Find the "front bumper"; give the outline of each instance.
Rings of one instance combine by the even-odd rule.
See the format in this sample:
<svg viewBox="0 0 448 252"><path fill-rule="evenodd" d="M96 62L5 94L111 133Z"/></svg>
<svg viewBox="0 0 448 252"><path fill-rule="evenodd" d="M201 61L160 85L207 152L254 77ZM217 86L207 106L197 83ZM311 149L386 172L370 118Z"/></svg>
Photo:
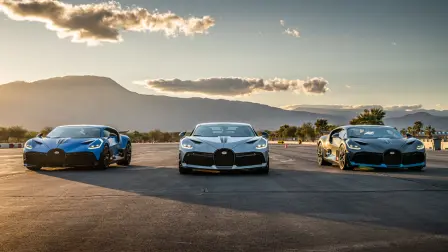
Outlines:
<svg viewBox="0 0 448 252"><path fill-rule="evenodd" d="M221 150L219 150L214 153L189 151L185 152L181 150L179 154L180 161L180 165L184 168L194 169L201 170L220 170L224 171L235 170L245 170L265 168L268 167L269 157L268 151L260 152L255 151L251 152L237 153L233 153L233 161L231 161L225 165L220 165L215 153Z"/></svg>
<svg viewBox="0 0 448 252"><path fill-rule="evenodd" d="M351 166L361 167L382 168L402 169L406 169L416 167L426 167L426 153L422 152L396 153L395 156L388 155L387 152L383 153L367 152L353 152L348 154L349 161Z"/></svg>
<svg viewBox="0 0 448 252"><path fill-rule="evenodd" d="M93 152L80 152L66 153L62 150L51 150L47 153L41 152L33 152L31 151L23 153L24 166L27 167L83 167L94 166L98 164L98 160Z"/></svg>

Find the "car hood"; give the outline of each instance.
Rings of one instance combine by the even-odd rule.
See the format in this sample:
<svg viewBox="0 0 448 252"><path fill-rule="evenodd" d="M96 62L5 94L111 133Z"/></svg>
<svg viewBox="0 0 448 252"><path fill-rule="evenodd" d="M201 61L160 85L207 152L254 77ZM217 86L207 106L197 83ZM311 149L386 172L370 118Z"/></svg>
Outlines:
<svg viewBox="0 0 448 252"><path fill-rule="evenodd" d="M198 137L194 136L189 138L191 139L191 140L200 142L205 143L217 149L223 148L227 148L231 149L241 144L249 143L258 141L261 137L256 136L254 137L231 137L227 136L209 137Z"/></svg>
<svg viewBox="0 0 448 252"><path fill-rule="evenodd" d="M44 145L50 149L61 148L59 149L69 148L73 146L78 146L83 144L87 145L93 142L99 138L34 138L33 141Z"/></svg>
<svg viewBox="0 0 448 252"><path fill-rule="evenodd" d="M350 141L351 141L358 144L362 146L368 146L374 148L396 149L400 150L404 149L408 146L412 145L417 142L419 142L420 141L414 138L406 139L405 138L399 139L382 138L372 139L351 138Z"/></svg>

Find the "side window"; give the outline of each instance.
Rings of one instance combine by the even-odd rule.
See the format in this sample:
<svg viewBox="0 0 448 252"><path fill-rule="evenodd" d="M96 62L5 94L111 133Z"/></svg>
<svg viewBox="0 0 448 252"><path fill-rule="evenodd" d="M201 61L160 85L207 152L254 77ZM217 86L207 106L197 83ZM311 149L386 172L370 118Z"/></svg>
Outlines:
<svg viewBox="0 0 448 252"><path fill-rule="evenodd" d="M106 129L102 132L104 133L104 137L108 138L109 136L110 138L110 132Z"/></svg>
<svg viewBox="0 0 448 252"><path fill-rule="evenodd" d="M347 132L344 128L343 130L341 130L339 134L341 139L346 139L347 137Z"/></svg>

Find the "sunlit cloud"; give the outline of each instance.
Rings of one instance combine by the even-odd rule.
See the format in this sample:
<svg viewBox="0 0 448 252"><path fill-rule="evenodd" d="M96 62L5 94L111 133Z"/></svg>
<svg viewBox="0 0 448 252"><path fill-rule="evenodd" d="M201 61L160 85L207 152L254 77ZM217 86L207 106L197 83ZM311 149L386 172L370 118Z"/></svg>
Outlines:
<svg viewBox="0 0 448 252"><path fill-rule="evenodd" d="M20 21L27 21L40 22L45 24L47 29L55 31L60 38L71 38L71 42L86 43L89 45L97 45L103 42L121 42L123 39L121 35L122 31L147 32L161 32L170 37L175 37L181 34L187 36L191 36L195 34L206 34L210 28L215 25L215 20L209 16L183 18L171 12L161 13L137 7L123 7L117 2L112 1L110 2L74 5L52 0L0 0L0 12L4 12L10 19Z"/></svg>
<svg viewBox="0 0 448 252"><path fill-rule="evenodd" d="M312 78L308 80L292 80L277 78L265 80L257 78L224 77L218 77L214 78L205 78L196 80L162 79L149 80L134 82L138 84L145 83L148 88L163 93L182 93L203 94L215 96L248 96L252 94L263 92L270 92L291 91L297 93L303 93L308 95L317 94L323 94L329 91L328 85L328 81L322 78Z"/></svg>
<svg viewBox="0 0 448 252"><path fill-rule="evenodd" d="M300 37L300 32L296 29L290 28L286 28L288 29L284 30L284 33L291 36L298 38ZM283 27L285 27L286 24L284 20L280 20L280 25Z"/></svg>

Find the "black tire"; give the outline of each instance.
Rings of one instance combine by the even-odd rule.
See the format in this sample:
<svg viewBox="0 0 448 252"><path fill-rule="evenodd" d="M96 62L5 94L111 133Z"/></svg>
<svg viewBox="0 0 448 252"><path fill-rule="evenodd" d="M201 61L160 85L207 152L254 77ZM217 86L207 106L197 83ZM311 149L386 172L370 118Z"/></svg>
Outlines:
<svg viewBox="0 0 448 252"><path fill-rule="evenodd" d="M178 170L179 168L179 173L183 175L192 173L192 169L187 168L183 168L181 164L181 161L179 160L179 166Z"/></svg>
<svg viewBox="0 0 448 252"><path fill-rule="evenodd" d="M25 167L29 170L34 171L39 171L43 168L39 166L34 166L32 167Z"/></svg>
<svg viewBox="0 0 448 252"><path fill-rule="evenodd" d="M128 143L125 150L124 151L124 156L125 156L124 160L122 160L116 163L119 165L125 166L129 166L131 164L132 156L132 147L131 143Z"/></svg>
<svg viewBox="0 0 448 252"><path fill-rule="evenodd" d="M110 164L111 155L110 154L109 147L106 145L103 150L103 151L100 156L98 163L99 164L94 167L99 170L104 170L108 168Z"/></svg>
<svg viewBox="0 0 448 252"><path fill-rule="evenodd" d="M317 149L317 161L319 166L330 166L331 164L331 163L325 160L323 156L324 152L324 150L322 146L323 145L319 143Z"/></svg>
<svg viewBox="0 0 448 252"><path fill-rule="evenodd" d="M354 167L350 166L349 161L347 155L346 149L344 145L341 145L338 152L338 159L339 168L342 170L353 170L353 168Z"/></svg>
<svg viewBox="0 0 448 252"><path fill-rule="evenodd" d="M408 170L413 171L424 171L424 167L422 166L418 166L420 167L414 167L408 168Z"/></svg>

